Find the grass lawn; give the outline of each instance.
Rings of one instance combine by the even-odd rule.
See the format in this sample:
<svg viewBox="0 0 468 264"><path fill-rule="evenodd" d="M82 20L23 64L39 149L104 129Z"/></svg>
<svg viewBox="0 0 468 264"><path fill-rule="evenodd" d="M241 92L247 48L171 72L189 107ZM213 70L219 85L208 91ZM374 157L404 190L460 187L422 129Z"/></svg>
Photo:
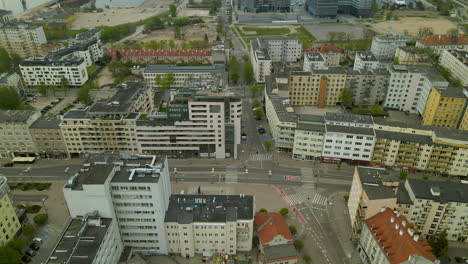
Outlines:
<svg viewBox="0 0 468 264"><path fill-rule="evenodd" d="M256 36L279 35L285 35L290 33L290 29L288 28L268 28L248 27L242 27L242 29L245 33L247 31L252 31L256 32ZM242 30L241 33L245 36L252 36L254 35L249 35L243 34Z"/></svg>
<svg viewBox="0 0 468 264"><path fill-rule="evenodd" d="M302 26L301 26L297 28L296 29L297 33L289 34L287 35L289 36L298 38L301 41L304 48L311 46L316 39L311 33Z"/></svg>
<svg viewBox="0 0 468 264"><path fill-rule="evenodd" d="M90 76L97 70L98 66L94 65L90 65L92 66L87 67L87 72L88 76Z"/></svg>

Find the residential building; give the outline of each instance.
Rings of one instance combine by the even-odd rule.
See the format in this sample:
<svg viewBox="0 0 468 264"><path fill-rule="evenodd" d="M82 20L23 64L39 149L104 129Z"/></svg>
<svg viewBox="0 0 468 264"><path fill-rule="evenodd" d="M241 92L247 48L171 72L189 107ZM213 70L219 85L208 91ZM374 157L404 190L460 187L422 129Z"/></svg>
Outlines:
<svg viewBox="0 0 468 264"><path fill-rule="evenodd" d="M468 130L468 111L465 110L465 113L460 123L459 128L461 130Z"/></svg>
<svg viewBox="0 0 468 264"><path fill-rule="evenodd" d="M185 257L192 257L196 254L211 254L217 252L232 255L242 251L249 252L252 248L255 205L254 200L254 196L242 194L238 195L173 195L170 197L169 204L164 221L168 249L168 253L175 254L179 254Z"/></svg>
<svg viewBox="0 0 468 264"><path fill-rule="evenodd" d="M40 157L49 159L52 158L64 158L68 157L68 153L60 127L61 120L60 116L40 116L37 120L33 122L29 128L29 133L31 134L32 140Z"/></svg>
<svg viewBox="0 0 468 264"><path fill-rule="evenodd" d="M19 230L21 226L16 213L16 208L14 204L10 195L10 189L7 183L7 178L3 176L0 176L0 226L2 226L2 232L0 232L0 247L7 245L7 243L13 239Z"/></svg>
<svg viewBox="0 0 468 264"><path fill-rule="evenodd" d="M467 221L468 205L467 201L468 185L456 182L436 181L409 179L398 189L397 211L406 216L425 237L445 231L447 232L447 239L451 241L468 242Z"/></svg>
<svg viewBox="0 0 468 264"><path fill-rule="evenodd" d="M348 70L346 78L346 82L345 87L349 88L353 93L353 103L357 105L380 105L384 102L386 94L388 89L388 85L390 77L390 73L386 70L362 70L356 71L352 70Z"/></svg>
<svg viewBox="0 0 468 264"><path fill-rule="evenodd" d="M21 100L26 100L27 96L22 82L20 76L16 73L0 73L0 86L6 86L14 88L15 90L18 94Z"/></svg>
<svg viewBox="0 0 468 264"><path fill-rule="evenodd" d="M165 227L164 223L165 213L168 209L171 190L167 158L162 156L125 154L120 156L116 155L91 155L85 162L80 170L69 179L63 190L71 218L73 218L97 211L102 218L110 218L116 222L124 246L131 246L135 252L146 254L168 254L168 250L165 235Z"/></svg>
<svg viewBox="0 0 468 264"><path fill-rule="evenodd" d="M85 32L77 34L74 39L72 39L67 47L63 47L50 53L47 55L55 58L70 57L74 57L83 58L85 62L87 67L92 65L105 55L102 48L100 38L101 29L92 29Z"/></svg>
<svg viewBox="0 0 468 264"><path fill-rule="evenodd" d="M63 116L60 126L66 146L68 152L71 157L76 156L83 155L87 153L134 153L138 151L138 146L136 138L136 122L142 114L151 112L154 107L153 93L145 83L135 82L126 82L117 87L117 92L110 98L106 101L100 101L95 103L83 110L71 110Z"/></svg>
<svg viewBox="0 0 468 264"><path fill-rule="evenodd" d="M159 88L160 86L157 81L157 78L164 78L169 75L173 75L173 81L170 88L179 88L184 87L192 82L198 82L204 84L208 89L215 90L222 89L227 80L227 78L224 65L220 64L214 64L216 65L196 66L188 66L166 65L150 65L146 67L143 73L143 78L151 88Z"/></svg>
<svg viewBox="0 0 468 264"><path fill-rule="evenodd" d="M320 108L327 106L334 106L340 102L340 96L341 90L345 88L347 72L346 68L336 67L334 68L330 68L326 70L314 70L310 72L290 72L289 79L289 97L291 105L308 105L317 106Z"/></svg>
<svg viewBox="0 0 468 264"><path fill-rule="evenodd" d="M160 49L156 50L126 49L109 49L106 54L114 59L118 59L124 62L147 63L155 63L159 62L170 63L190 63L197 62L207 64L213 63L212 53L212 49L199 49L177 50L168 50Z"/></svg>
<svg viewBox="0 0 468 264"><path fill-rule="evenodd" d="M14 19L14 15L13 17L12 11L3 9L0 9L0 23L3 24L8 24L12 22Z"/></svg>
<svg viewBox="0 0 468 264"><path fill-rule="evenodd" d="M468 50L443 50L440 55L439 62L440 65L449 70L452 76L460 80L463 86L468 86Z"/></svg>
<svg viewBox="0 0 468 264"><path fill-rule="evenodd" d="M460 125L467 111L466 110L468 106L468 90L456 87L450 87L442 89L432 88L428 97L423 116L422 125L430 125L442 127L448 127L459 128Z"/></svg>
<svg viewBox="0 0 468 264"><path fill-rule="evenodd" d="M47 42L45 34L42 26L32 26L25 24L4 24L0 26L0 47L2 47L10 54L16 54L23 58L34 56L43 55L45 52L44 46Z"/></svg>
<svg viewBox="0 0 468 264"><path fill-rule="evenodd" d="M260 41L258 38L250 41L250 56L253 68L255 79L257 83L261 83L265 82L266 76L270 75L272 71L272 60L269 55L267 50Z"/></svg>
<svg viewBox="0 0 468 264"><path fill-rule="evenodd" d="M415 66L411 65L394 65L389 67L390 77L388 89L383 107L411 113L423 113L428 94L433 87L447 87L448 83L433 66L423 66L419 65Z"/></svg>
<svg viewBox="0 0 468 264"><path fill-rule="evenodd" d="M326 17L335 18L338 13L345 14L349 14L353 15L357 17L369 17L371 14L371 1L365 0L338 0L340 1L332 0L331 1L325 0L308 0L307 3L308 11L315 16L322 17Z"/></svg>
<svg viewBox="0 0 468 264"><path fill-rule="evenodd" d="M291 0L260 0L256 1L244 0L237 0L237 10L244 12L256 13L269 12L273 12L282 13L291 11Z"/></svg>
<svg viewBox="0 0 468 264"><path fill-rule="evenodd" d="M277 213L268 213L260 212L255 214L254 228L259 238L259 246L260 252L259 261L263 264L271 263L278 264L282 263L293 264L297 263L299 258L294 245L294 240L284 216Z"/></svg>
<svg viewBox="0 0 468 264"><path fill-rule="evenodd" d="M430 66L435 63L434 62L429 56L427 53L422 52L418 51L419 50L414 47L410 46L401 46L396 49L395 53L395 57L396 64L407 65L423 65Z"/></svg>
<svg viewBox="0 0 468 264"><path fill-rule="evenodd" d="M19 155L30 155L35 156L37 151L28 128L41 116L40 112L28 110L0 110L0 158L13 158Z"/></svg>
<svg viewBox="0 0 468 264"><path fill-rule="evenodd" d="M432 49L435 53L440 54L444 50L453 50L453 49L457 50L468 51L468 37L462 34L455 38L447 34L441 35L433 35L427 36L421 39L416 42L416 48L428 48Z"/></svg>
<svg viewBox="0 0 468 264"><path fill-rule="evenodd" d="M406 42L408 42L409 38L403 35L397 35L389 33L377 35L373 37L370 51L378 60L392 60L395 54L396 49L401 46L406 46Z"/></svg>
<svg viewBox="0 0 468 264"><path fill-rule="evenodd" d="M96 215L88 214L72 219L69 223L49 257L45 263L48 264L60 263L65 264L80 263L84 264L113 263L117 263L122 252L123 246L116 219L108 218L102 218Z"/></svg>
<svg viewBox="0 0 468 264"><path fill-rule="evenodd" d="M69 57L61 57L55 58L46 56L44 57L31 57L22 62L19 67L23 78L27 86L37 86L42 84L49 85L60 85L62 78L66 78L71 86L79 87L86 83L88 79L88 74L86 68L88 63L82 58L73 56Z"/></svg>
<svg viewBox="0 0 468 264"><path fill-rule="evenodd" d="M399 185L400 179L399 173L380 168L364 167L359 166L354 169L354 171L348 202L348 208L351 225L354 233L359 234L365 225L364 221L378 214L381 208L395 208L397 200L396 192Z"/></svg>
<svg viewBox="0 0 468 264"><path fill-rule="evenodd" d="M388 66L392 64L392 60L380 60L375 57L371 52L364 51L364 52L356 52L353 68L354 71L365 70L369 71L372 70L385 70Z"/></svg>
<svg viewBox="0 0 468 264"><path fill-rule="evenodd" d="M391 208L382 208L379 213L365 221L358 246L358 250L363 263L368 264L408 264L412 263L431 264L439 263L436 259L432 252L432 248L424 238L420 237L419 231L415 228L413 223L408 222L407 218L397 213L393 212Z"/></svg>
<svg viewBox="0 0 468 264"><path fill-rule="evenodd" d="M293 147L292 154L293 159L304 160L320 160L322 155L325 133L325 121L323 116L311 115L298 115L298 117L294 133L294 143Z"/></svg>
<svg viewBox="0 0 468 264"><path fill-rule="evenodd" d="M304 55L303 71L312 71L318 69L324 70L328 69L328 66L322 54L317 52L305 52Z"/></svg>
<svg viewBox="0 0 468 264"><path fill-rule="evenodd" d="M307 48L304 52L311 53L320 53L323 57L327 66L330 67L336 67L340 66L340 62L345 58L345 51L343 48L339 47L335 44L321 44Z"/></svg>

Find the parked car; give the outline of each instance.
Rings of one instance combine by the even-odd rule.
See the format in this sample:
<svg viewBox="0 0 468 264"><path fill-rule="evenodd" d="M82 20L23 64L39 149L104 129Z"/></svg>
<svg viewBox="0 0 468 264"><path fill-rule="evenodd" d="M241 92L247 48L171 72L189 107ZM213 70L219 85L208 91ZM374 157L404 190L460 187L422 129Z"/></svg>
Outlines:
<svg viewBox="0 0 468 264"><path fill-rule="evenodd" d="M242 139L244 140L248 138L247 137L246 133L242 133L241 138Z"/></svg>
<svg viewBox="0 0 468 264"><path fill-rule="evenodd" d="M13 163L9 162L11 163L6 163L1 166L3 167L13 167L14 165L14 163Z"/></svg>
<svg viewBox="0 0 468 264"><path fill-rule="evenodd" d="M266 133L266 130L263 128L259 128L258 131L261 135L262 134Z"/></svg>
<svg viewBox="0 0 468 264"><path fill-rule="evenodd" d="M258 120L262 120L262 118L260 117L255 117L255 120L260 121Z"/></svg>
<svg viewBox="0 0 468 264"><path fill-rule="evenodd" d="M33 242L37 244L42 244L43 243L43 239L39 238L40 237L35 237L34 239L33 237Z"/></svg>
<svg viewBox="0 0 468 264"><path fill-rule="evenodd" d="M28 263L31 262L32 259L28 256L24 255L21 259L24 263Z"/></svg>
<svg viewBox="0 0 468 264"><path fill-rule="evenodd" d="M40 245L35 243L31 243L29 246L30 248L36 251L40 249Z"/></svg>
<svg viewBox="0 0 468 264"><path fill-rule="evenodd" d="M76 98L73 102L73 104L77 104L81 102L77 99Z"/></svg>
<svg viewBox="0 0 468 264"><path fill-rule="evenodd" d="M30 249L26 251L26 255L30 257L34 257L36 254L36 252L34 250Z"/></svg>

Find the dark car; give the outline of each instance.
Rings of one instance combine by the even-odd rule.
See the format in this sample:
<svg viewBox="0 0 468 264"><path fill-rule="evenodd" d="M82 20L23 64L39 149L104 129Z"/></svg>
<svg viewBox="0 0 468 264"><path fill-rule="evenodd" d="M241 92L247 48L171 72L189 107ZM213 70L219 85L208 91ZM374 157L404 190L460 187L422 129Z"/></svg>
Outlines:
<svg viewBox="0 0 468 264"><path fill-rule="evenodd" d="M14 165L14 163L13 163L9 162L11 163L6 163L1 166L3 167L13 167Z"/></svg>
<svg viewBox="0 0 468 264"><path fill-rule="evenodd" d="M266 130L263 128L259 128L258 131L261 135L262 134L266 133Z"/></svg>
<svg viewBox="0 0 468 264"><path fill-rule="evenodd" d="M40 249L40 245L35 243L31 243L29 246L30 248L36 251Z"/></svg>
<svg viewBox="0 0 468 264"><path fill-rule="evenodd" d="M34 257L36 254L36 252L34 250L30 249L26 251L26 255L30 257Z"/></svg>
<svg viewBox="0 0 468 264"><path fill-rule="evenodd" d="M21 259L24 263L28 263L31 262L32 259L28 256L24 255Z"/></svg>
<svg viewBox="0 0 468 264"><path fill-rule="evenodd" d="M77 99L73 101L73 104L77 104L81 102Z"/></svg>

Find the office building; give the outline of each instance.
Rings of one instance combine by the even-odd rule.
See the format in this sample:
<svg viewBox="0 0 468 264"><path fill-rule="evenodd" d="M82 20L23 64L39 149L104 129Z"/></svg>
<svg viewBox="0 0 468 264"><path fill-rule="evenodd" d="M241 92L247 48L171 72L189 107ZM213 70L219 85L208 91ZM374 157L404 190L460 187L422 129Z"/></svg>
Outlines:
<svg viewBox="0 0 468 264"><path fill-rule="evenodd" d="M28 110L0 110L0 158L13 158L20 155L28 155L35 156L37 150L35 146L31 135L28 128L41 116L40 112Z"/></svg>
<svg viewBox="0 0 468 264"><path fill-rule="evenodd" d="M205 95L189 89L181 89L165 106L166 112L151 115L145 120L136 121L135 132L139 153L163 153L171 158L182 158L205 157L220 159L237 157L237 145L241 143L241 128L242 102L240 98Z"/></svg>
<svg viewBox="0 0 468 264"><path fill-rule="evenodd" d="M335 18L338 13L345 14L349 14L353 15L357 17L369 17L371 14L371 1L367 0L311 0L307 0L307 11L315 16L322 17Z"/></svg>
<svg viewBox="0 0 468 264"><path fill-rule="evenodd" d="M241 194L239 195L171 195L169 202L169 206L164 220L168 250L168 253L175 254L179 254L184 257L192 257L196 254L212 254L216 252L225 254L234 255L239 252L249 252L252 248L255 205L254 196Z"/></svg>
<svg viewBox="0 0 468 264"><path fill-rule="evenodd" d="M2 232L0 232L0 247L6 246L8 242L14 239L21 226L16 213L16 208L14 204L10 195L10 191L9 187L7 183L7 178L3 176L0 176L0 225L2 228Z"/></svg>
<svg viewBox="0 0 468 264"><path fill-rule="evenodd" d="M395 54L396 49L401 46L406 46L406 42L408 42L409 38L403 35L397 35L389 33L386 33L373 37L370 52L375 56L377 60L392 60Z"/></svg>
<svg viewBox="0 0 468 264"><path fill-rule="evenodd" d="M452 77L459 79L463 86L468 86L468 50L464 51L456 50L443 50L440 55L439 60L439 64L443 67L450 71Z"/></svg>
<svg viewBox="0 0 468 264"><path fill-rule="evenodd" d="M77 34L74 39L72 39L67 47L63 47L50 53L47 55L55 58L70 57L76 57L84 59L86 67L90 66L104 56L103 49L101 45L100 37L101 29L92 29L85 32Z"/></svg>
<svg viewBox="0 0 468 264"><path fill-rule="evenodd" d="M246 0L237 0L237 9L242 12L259 13L265 12L282 13L291 11L291 0L260 0L256 1Z"/></svg>
<svg viewBox="0 0 468 264"><path fill-rule="evenodd" d="M44 46L47 42L44 31L42 26L32 26L25 24L5 24L0 26L0 47L2 47L10 54L16 54L23 58L34 56L43 55L45 52Z"/></svg>
<svg viewBox="0 0 468 264"><path fill-rule="evenodd" d="M440 35L433 35L427 36L419 40L417 40L416 45L417 48L429 48L433 50L437 54L441 54L443 50L451 50L456 49L454 50L468 51L468 37L462 34L458 35L458 37L453 37L447 34Z"/></svg>
<svg viewBox="0 0 468 264"><path fill-rule="evenodd" d="M43 57L31 57L22 62L19 67L26 85L31 87L43 84L48 85L60 85L62 78L66 78L68 80L69 86L81 87L88 79L88 74L86 69L87 65L85 59L73 56L59 57L56 58L45 56Z"/></svg>
<svg viewBox="0 0 468 264"><path fill-rule="evenodd" d="M449 127L458 128L467 112L468 102L468 92L465 88L449 87L444 89L432 88L432 89L428 97L423 116L422 124L443 127Z"/></svg>
<svg viewBox="0 0 468 264"><path fill-rule="evenodd" d="M79 217L73 218L69 223L45 264L71 264L75 263L86 264L108 264L117 263L122 252L123 246L116 220L109 218L102 218L97 215L89 214Z"/></svg>
<svg viewBox="0 0 468 264"><path fill-rule="evenodd" d="M71 177L63 189L64 195L71 217L84 216L95 211L103 218L110 218L116 222L124 246L131 246L134 252L145 254L168 254L168 249L166 244L164 218L168 207L171 190L167 159L161 156L147 155L138 155L126 154L121 156L115 155L104 155L91 155L76 174Z"/></svg>
<svg viewBox="0 0 468 264"><path fill-rule="evenodd" d="M64 158L68 157L68 154L65 142L60 127L61 120L60 116L41 116L30 125L29 130L30 135L31 133L32 140L40 157L49 159Z"/></svg>
<svg viewBox="0 0 468 264"><path fill-rule="evenodd" d="M336 67L340 66L340 62L345 58L345 53L344 49L334 44L321 44L305 49L304 52L309 53L317 53L321 54L325 62L328 67Z"/></svg>
<svg viewBox="0 0 468 264"><path fill-rule="evenodd" d="M306 1L307 11L310 13L315 16L320 17L324 17L335 18L338 12L338 0L308 0Z"/></svg>
<svg viewBox="0 0 468 264"><path fill-rule="evenodd" d="M396 64L407 65L423 65L430 66L435 63L434 62L429 56L428 54L420 51L414 47L412 46L401 46L396 49L395 54L394 61L395 59Z"/></svg>
<svg viewBox="0 0 468 264"><path fill-rule="evenodd" d="M200 49L178 50L167 49L155 50L127 49L109 49L106 54L114 59L119 60L123 62L146 63L156 63L160 62L169 63L190 63L197 62L202 63L209 64L213 63L212 50L210 49Z"/></svg>
<svg viewBox="0 0 468 264"><path fill-rule="evenodd" d="M117 87L117 92L110 98L106 101L102 101L96 102L85 109L79 110L71 110L63 116L60 126L69 155L73 157L89 153L134 153L138 151L138 145L136 139L136 122L142 114L151 112L154 107L153 93L145 83L133 82L126 82Z"/></svg>
<svg viewBox="0 0 468 264"><path fill-rule="evenodd" d="M0 73L0 87L3 86L13 87L19 96L21 100L26 100L27 96L22 82L20 76L16 73Z"/></svg>
<svg viewBox="0 0 468 264"><path fill-rule="evenodd" d="M410 264L414 263L427 264L433 264L440 263L432 253L432 248L424 238L420 237L419 231L415 228L413 223L409 222L406 217L392 211L392 208L382 208L379 213L365 221L358 246L359 254L363 263L370 264Z"/></svg>
<svg viewBox="0 0 468 264"><path fill-rule="evenodd" d="M386 70L362 70L356 71L352 70L348 70L346 78L346 82L345 87L349 88L353 93L353 103L356 105L380 105L384 102L386 94L388 89L388 85L390 77L390 73Z"/></svg>

